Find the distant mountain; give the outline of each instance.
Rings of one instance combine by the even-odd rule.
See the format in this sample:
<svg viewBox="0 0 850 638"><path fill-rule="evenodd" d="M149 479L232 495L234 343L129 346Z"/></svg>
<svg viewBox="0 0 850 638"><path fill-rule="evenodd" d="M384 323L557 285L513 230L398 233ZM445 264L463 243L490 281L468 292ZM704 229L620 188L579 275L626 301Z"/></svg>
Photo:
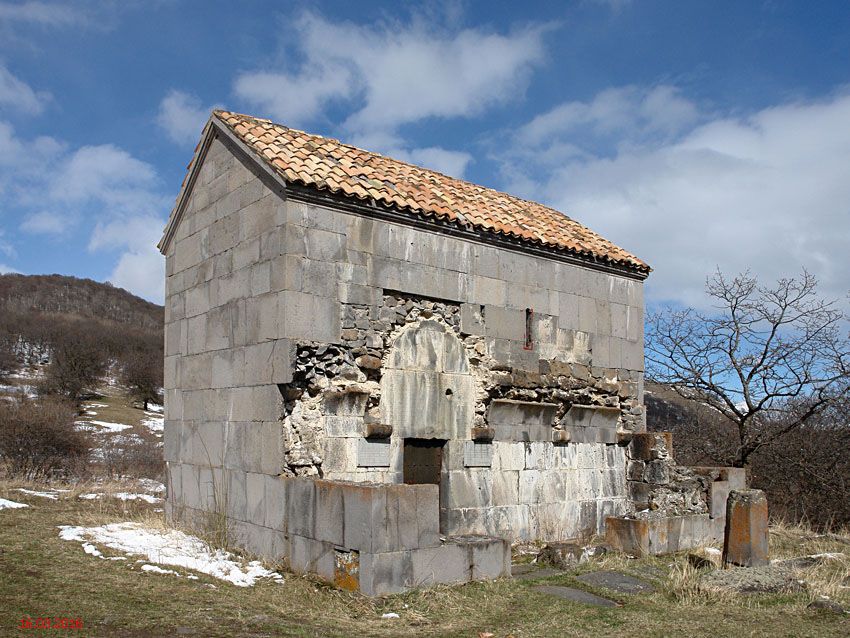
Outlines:
<svg viewBox="0 0 850 638"><path fill-rule="evenodd" d="M0 276L0 312L28 313L32 312L110 321L148 330L162 330L165 308L140 298L125 290L107 283L56 274L48 275L32 275L6 274Z"/></svg>

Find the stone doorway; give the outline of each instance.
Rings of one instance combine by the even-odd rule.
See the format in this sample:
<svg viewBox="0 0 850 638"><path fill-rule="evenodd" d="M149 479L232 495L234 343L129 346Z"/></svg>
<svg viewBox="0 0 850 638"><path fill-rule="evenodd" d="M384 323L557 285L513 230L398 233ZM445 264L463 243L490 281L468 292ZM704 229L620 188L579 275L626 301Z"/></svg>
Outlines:
<svg viewBox="0 0 850 638"><path fill-rule="evenodd" d="M403 483L408 484L431 484L440 485L442 470L442 452L445 444L445 440L408 438L404 440L403 453Z"/></svg>
<svg viewBox="0 0 850 638"><path fill-rule="evenodd" d="M433 484L438 486L438 502L441 506L443 501L443 489L442 465L443 451L446 441L437 439L404 438L403 443L403 483L408 484ZM439 528L441 533L445 533L445 526L442 514L442 506L440 508L440 515Z"/></svg>

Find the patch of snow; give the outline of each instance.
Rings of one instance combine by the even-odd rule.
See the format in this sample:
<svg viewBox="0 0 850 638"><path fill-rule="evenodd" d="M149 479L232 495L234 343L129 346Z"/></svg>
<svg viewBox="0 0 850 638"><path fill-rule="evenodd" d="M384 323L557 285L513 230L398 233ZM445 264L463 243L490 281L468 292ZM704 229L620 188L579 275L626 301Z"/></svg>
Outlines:
<svg viewBox="0 0 850 638"><path fill-rule="evenodd" d="M136 481L145 491L153 493L164 493L166 490L166 486L161 482L146 478L141 478Z"/></svg>
<svg viewBox="0 0 850 638"><path fill-rule="evenodd" d="M24 395L30 398L36 398L37 396L34 386L28 385L6 385L0 384L0 392L5 392L11 394Z"/></svg>
<svg viewBox="0 0 850 638"><path fill-rule="evenodd" d="M27 367L22 367L16 374L12 375L12 378L29 380L42 378L44 376L44 372L41 367L37 367L34 369Z"/></svg>
<svg viewBox="0 0 850 638"><path fill-rule="evenodd" d="M127 522L94 527L60 526L60 537L64 540L74 540L82 543L95 542L130 555L144 556L151 563L181 567L201 572L242 587L253 586L258 578L271 578L279 581L284 578L278 573L265 569L259 561L241 562L228 552L221 550L212 550L199 539L176 530L163 530L146 528L137 523Z"/></svg>
<svg viewBox="0 0 850 638"><path fill-rule="evenodd" d="M161 502L163 499L147 494L135 493L119 492L111 495L112 497L127 501L141 500L151 504Z"/></svg>
<svg viewBox="0 0 850 638"><path fill-rule="evenodd" d="M840 560L845 558L845 554L838 552L825 552L827 553L813 554L812 558L824 559L829 560Z"/></svg>
<svg viewBox="0 0 850 638"><path fill-rule="evenodd" d="M80 495L79 498L86 500L95 500L105 496L109 496L115 498L126 501L130 501L141 500L151 504L161 502L161 498L146 494L122 492L118 492L110 494L98 493L89 493Z"/></svg>
<svg viewBox="0 0 850 638"><path fill-rule="evenodd" d="M90 410L86 410L85 413L86 415L91 416L97 416L98 413L96 411Z"/></svg>
<svg viewBox="0 0 850 638"><path fill-rule="evenodd" d="M108 407L108 404L101 403L97 403L91 402L93 403L88 403L84 404L84 408L88 409L93 408L103 408Z"/></svg>
<svg viewBox="0 0 850 638"><path fill-rule="evenodd" d="M30 507L26 504L20 503L5 499L0 498L0 510L5 509L16 509Z"/></svg>
<svg viewBox="0 0 850 638"><path fill-rule="evenodd" d="M110 432L119 432L128 429L132 428L132 426L127 424L117 423L95 420L91 420L87 423L98 426ZM81 426L82 422L81 422L76 423Z"/></svg>
<svg viewBox="0 0 850 638"><path fill-rule="evenodd" d="M160 416L153 416L144 419L141 421L142 425L146 426L152 433L156 434L161 435L164 429L164 418Z"/></svg>
<svg viewBox="0 0 850 638"><path fill-rule="evenodd" d="M161 568L155 565L145 564L140 567L142 571L157 573L162 574L172 574L178 577L180 577L179 573L173 570Z"/></svg>
<svg viewBox="0 0 850 638"><path fill-rule="evenodd" d="M58 500L58 495L57 491L43 492L31 490L23 488L18 488L15 490L26 494L40 497L45 498L52 500Z"/></svg>
<svg viewBox="0 0 850 638"><path fill-rule="evenodd" d="M397 619L400 617L398 613L392 612L388 612L390 613L385 613L382 615L382 619Z"/></svg>
<svg viewBox="0 0 850 638"><path fill-rule="evenodd" d="M164 408L162 405L158 405L149 403L148 406L148 411L151 412L163 414Z"/></svg>

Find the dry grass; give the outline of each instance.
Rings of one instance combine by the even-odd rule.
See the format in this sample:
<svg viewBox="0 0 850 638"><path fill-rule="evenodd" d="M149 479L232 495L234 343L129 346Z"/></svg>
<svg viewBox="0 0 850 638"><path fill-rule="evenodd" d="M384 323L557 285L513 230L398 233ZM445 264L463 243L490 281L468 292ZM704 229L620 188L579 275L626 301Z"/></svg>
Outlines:
<svg viewBox="0 0 850 638"><path fill-rule="evenodd" d="M476 636L481 632L524 638L551 636L641 636L848 635L850 619L805 609L809 594L751 597L749 602L706 597L691 589L695 574L684 567L684 556L632 559L612 554L582 566L576 572L539 581L500 581L438 588L375 599L339 591L310 577L287 575L284 583L261 582L252 588L238 588L199 573L198 581L141 572L129 562L102 561L85 554L78 544L58 539L57 524L93 525L130 520L154 527L164 526L162 514L154 512L157 506L108 498L95 501L79 500L80 493L130 491L126 482L76 484L56 502L9 490L19 487L40 490L45 486L0 482L0 496L29 503L31 508L0 511L0 616L7 622L23 615L51 614L84 618L87 636L171 636L180 631L206 636ZM579 573L603 568L624 571L656 584L656 593L628 596L589 587L574 578ZM586 589L621 602L621 607L608 609L589 607L553 598L533 590L535 584L561 584ZM830 549L829 541L813 536L803 547ZM793 532L782 528L776 541L793 547ZM384 612L397 612L401 619L381 620Z"/></svg>

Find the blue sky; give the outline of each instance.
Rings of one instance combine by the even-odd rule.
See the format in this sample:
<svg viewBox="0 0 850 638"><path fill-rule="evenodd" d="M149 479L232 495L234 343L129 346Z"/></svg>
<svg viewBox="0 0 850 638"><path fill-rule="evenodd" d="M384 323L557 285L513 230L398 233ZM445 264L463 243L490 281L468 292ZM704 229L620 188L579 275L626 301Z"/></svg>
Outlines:
<svg viewBox="0 0 850 638"><path fill-rule="evenodd" d="M655 268L647 287L650 300L702 305L704 279L716 266L731 274L748 267L766 280L793 275L804 266L819 276L825 294L843 298L850 288L850 10L848 2L697 2L634 0L555 2L441 2L400 9L401 3L210 1L38 2L0 1L0 271L56 272L110 281L154 301L162 301L162 260L154 249L209 109L222 106L343 140L552 205L639 255Z"/></svg>

